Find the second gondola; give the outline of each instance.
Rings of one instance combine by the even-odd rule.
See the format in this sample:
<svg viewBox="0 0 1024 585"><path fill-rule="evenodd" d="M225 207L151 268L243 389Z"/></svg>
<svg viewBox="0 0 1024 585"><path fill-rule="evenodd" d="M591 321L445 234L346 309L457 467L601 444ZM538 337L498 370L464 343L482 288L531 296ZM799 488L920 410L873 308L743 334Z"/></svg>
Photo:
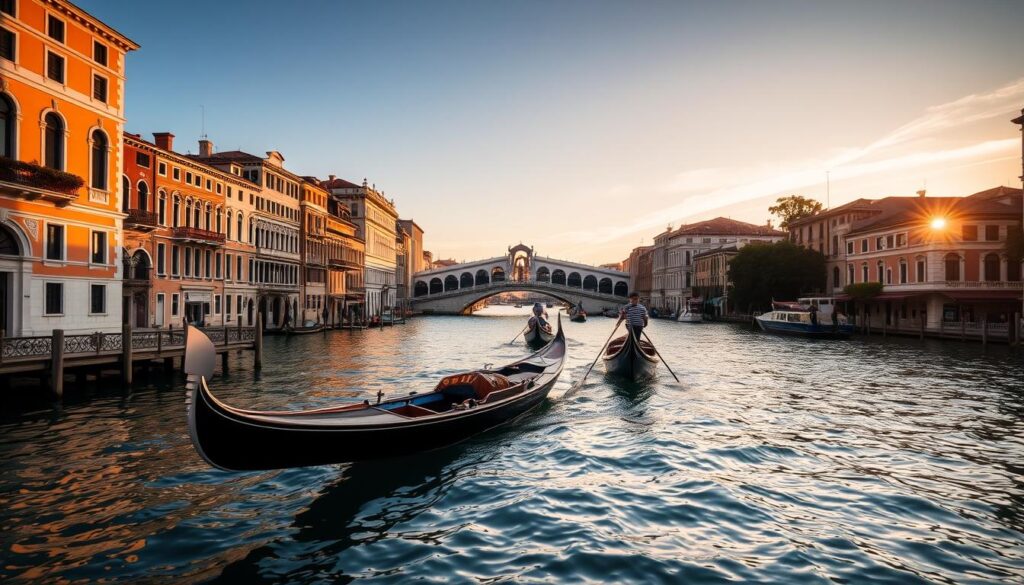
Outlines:
<svg viewBox="0 0 1024 585"><path fill-rule="evenodd" d="M652 377L655 374L658 362L656 351L652 344L643 340L638 340L631 334L626 334L611 341L605 351L603 358L606 370L608 373L636 380L640 380Z"/></svg>

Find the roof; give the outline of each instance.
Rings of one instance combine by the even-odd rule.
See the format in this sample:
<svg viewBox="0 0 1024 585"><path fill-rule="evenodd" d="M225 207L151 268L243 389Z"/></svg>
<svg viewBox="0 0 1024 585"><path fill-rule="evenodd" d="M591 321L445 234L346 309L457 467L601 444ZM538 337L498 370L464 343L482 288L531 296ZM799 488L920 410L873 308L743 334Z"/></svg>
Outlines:
<svg viewBox="0 0 1024 585"><path fill-rule="evenodd" d="M872 201L872 210L879 211L870 217L853 222L849 234L880 229L908 223L921 222L922 218L926 218L938 215L950 215L963 217L975 215L1001 215L1008 214L1020 216L1022 189L1000 186L963 197L889 197Z"/></svg>
<svg viewBox="0 0 1024 585"><path fill-rule="evenodd" d="M693 255L694 260L695 259L722 253L738 253L739 247L735 244L724 246L722 246L701 252Z"/></svg>
<svg viewBox="0 0 1024 585"><path fill-rule="evenodd" d="M237 150L231 151L223 151L211 154L209 157L201 157L198 155L187 155L191 158L202 160L225 161L240 161L244 160L263 161L263 157Z"/></svg>
<svg viewBox="0 0 1024 585"><path fill-rule="evenodd" d="M326 180L321 182L321 186L327 189L352 188L361 188L362 186L340 178Z"/></svg>
<svg viewBox="0 0 1024 585"><path fill-rule="evenodd" d="M771 236L786 237L786 233L769 227L765 225L757 225L722 217L691 224L684 224L669 234L669 238L681 235L731 235L735 236L744 235Z"/></svg>
<svg viewBox="0 0 1024 585"><path fill-rule="evenodd" d="M788 228L791 229L795 226L797 226L827 218L843 213L847 213L853 211L873 211L873 203L880 200L875 200L859 198L842 205L822 211L816 214L797 219L791 220L788 224Z"/></svg>

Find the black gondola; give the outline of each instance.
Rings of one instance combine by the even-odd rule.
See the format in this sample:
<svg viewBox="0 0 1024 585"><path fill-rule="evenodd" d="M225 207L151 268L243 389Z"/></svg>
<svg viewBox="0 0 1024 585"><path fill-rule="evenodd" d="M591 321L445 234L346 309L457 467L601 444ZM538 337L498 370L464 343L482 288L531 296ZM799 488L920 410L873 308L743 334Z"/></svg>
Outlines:
<svg viewBox="0 0 1024 585"><path fill-rule="evenodd" d="M238 409L224 404L211 393L207 381L213 373L216 354L212 342L197 328L188 329L185 363L187 387L191 392L188 413L189 430L194 447L203 459L217 468L236 471L273 469L338 463L410 454L446 446L512 420L535 407L545 399L562 370L566 354L565 338L560 324L552 343L524 359L495 370L478 370L444 377L432 392L413 394L372 404L368 401L312 410L275 412Z"/></svg>
<svg viewBox="0 0 1024 585"><path fill-rule="evenodd" d="M546 329L538 323L524 333L524 338L528 346L535 348L543 347L552 341L555 337L556 333ZM561 333L560 316L559 314L559 334Z"/></svg>
<svg viewBox="0 0 1024 585"><path fill-rule="evenodd" d="M655 373L658 361L654 347L647 341L635 339L631 333L617 338L610 342L603 356L606 372L636 380L652 377Z"/></svg>
<svg viewBox="0 0 1024 585"><path fill-rule="evenodd" d="M569 309L568 314L571 322L585 322L587 318L587 314L586 311L576 306L574 306Z"/></svg>

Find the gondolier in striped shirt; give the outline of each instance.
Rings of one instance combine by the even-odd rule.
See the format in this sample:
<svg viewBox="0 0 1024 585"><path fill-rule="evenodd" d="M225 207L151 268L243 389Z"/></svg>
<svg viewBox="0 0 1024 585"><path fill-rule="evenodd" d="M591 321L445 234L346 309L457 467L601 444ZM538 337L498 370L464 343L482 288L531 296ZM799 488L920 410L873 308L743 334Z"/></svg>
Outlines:
<svg viewBox="0 0 1024 585"><path fill-rule="evenodd" d="M639 294L635 291L629 294L629 303L620 309L620 319L624 319L628 327L634 335L635 339L640 340L642 331L648 325L648 315L646 307L639 303Z"/></svg>

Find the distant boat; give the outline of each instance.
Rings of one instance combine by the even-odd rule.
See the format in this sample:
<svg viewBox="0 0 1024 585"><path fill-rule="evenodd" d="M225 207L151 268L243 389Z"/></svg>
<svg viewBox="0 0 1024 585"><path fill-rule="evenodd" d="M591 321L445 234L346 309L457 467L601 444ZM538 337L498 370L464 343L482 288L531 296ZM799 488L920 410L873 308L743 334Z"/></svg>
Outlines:
<svg viewBox="0 0 1024 585"><path fill-rule="evenodd" d="M587 318L587 314L585 310L576 306L572 306L568 311L568 315L571 322L585 322Z"/></svg>
<svg viewBox="0 0 1024 585"><path fill-rule="evenodd" d="M832 323L832 310L823 316L821 310L817 306L800 302L773 302L773 311L755 317L756 322L763 331L775 334L790 335L814 338L837 339L847 338L854 333L854 326L848 322L845 316L841 315L837 316L836 323Z"/></svg>
<svg viewBox="0 0 1024 585"><path fill-rule="evenodd" d="M549 322L545 327L534 321L535 325L529 326L524 334L524 338L528 346L533 347L540 347L549 343L554 339L555 334L552 330Z"/></svg>
<svg viewBox="0 0 1024 585"><path fill-rule="evenodd" d="M553 308L553 303L549 303L551 302L547 303L546 304L546 308Z"/></svg>
<svg viewBox="0 0 1024 585"><path fill-rule="evenodd" d="M606 317L611 318L618 318L619 316L619 312L613 309L605 309L602 314Z"/></svg>
<svg viewBox="0 0 1024 585"><path fill-rule="evenodd" d="M523 306L523 304L521 303L516 303L514 306L514 308L522 308Z"/></svg>
<svg viewBox="0 0 1024 585"><path fill-rule="evenodd" d="M703 316L700 310L702 299L699 297L687 299L682 311L678 314L677 321L679 322L690 323L701 323L703 320Z"/></svg>

